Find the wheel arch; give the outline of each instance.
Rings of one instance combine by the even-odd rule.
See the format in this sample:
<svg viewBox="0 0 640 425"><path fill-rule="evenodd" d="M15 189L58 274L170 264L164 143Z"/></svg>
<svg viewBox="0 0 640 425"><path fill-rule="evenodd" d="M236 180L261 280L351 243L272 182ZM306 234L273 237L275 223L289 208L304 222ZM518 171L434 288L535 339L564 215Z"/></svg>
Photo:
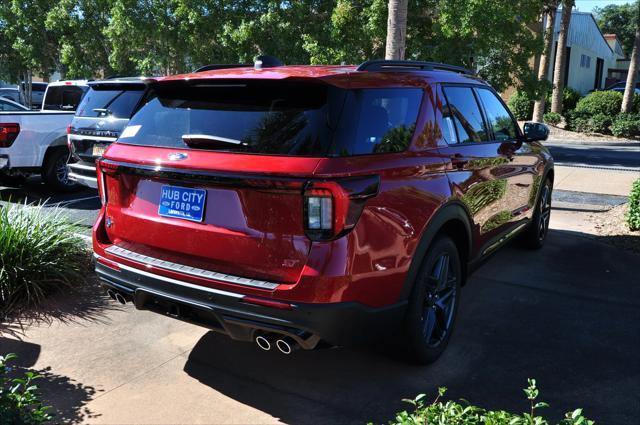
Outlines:
<svg viewBox="0 0 640 425"><path fill-rule="evenodd" d="M460 252L463 271L463 285L466 281L466 277L468 269L468 264L471 259L472 251L472 239L473 241L471 220L464 206L458 201L452 201L440 207L428 222L420 240L415 250L402 290L400 300L405 300L409 298L422 262L432 241L438 236L444 234L454 240Z"/></svg>
<svg viewBox="0 0 640 425"><path fill-rule="evenodd" d="M51 155L56 151L63 149L68 149L66 140L66 136L60 137L48 146L45 152L42 163L42 168L44 169Z"/></svg>

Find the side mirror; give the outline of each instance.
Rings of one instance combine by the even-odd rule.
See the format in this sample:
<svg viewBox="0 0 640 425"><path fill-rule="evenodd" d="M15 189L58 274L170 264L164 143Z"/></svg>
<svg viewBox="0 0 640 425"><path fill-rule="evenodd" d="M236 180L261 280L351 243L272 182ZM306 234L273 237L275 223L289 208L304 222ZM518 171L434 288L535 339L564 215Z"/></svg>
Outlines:
<svg viewBox="0 0 640 425"><path fill-rule="evenodd" d="M528 122L524 124L524 133L526 141L530 142L535 141L543 141L548 139L549 133L549 129L546 125L542 123L532 122Z"/></svg>

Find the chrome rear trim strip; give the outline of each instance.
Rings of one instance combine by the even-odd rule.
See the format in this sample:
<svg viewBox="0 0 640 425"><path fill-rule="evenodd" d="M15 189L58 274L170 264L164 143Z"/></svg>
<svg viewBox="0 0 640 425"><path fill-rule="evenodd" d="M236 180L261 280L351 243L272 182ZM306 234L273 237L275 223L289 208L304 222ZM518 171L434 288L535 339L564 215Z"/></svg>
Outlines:
<svg viewBox="0 0 640 425"><path fill-rule="evenodd" d="M239 294L198 285L193 284L179 280L170 278L152 273L144 271L115 262L121 269L144 276L151 278L161 280L170 283L202 291L231 297L236 298L243 298L244 295ZM99 255L95 255L96 258L101 258Z"/></svg>
<svg viewBox="0 0 640 425"><path fill-rule="evenodd" d="M192 276L228 283L270 290L277 288L280 285L277 283L241 277L217 272L193 267L163 260L134 252L118 246L113 245L105 250L111 254L134 261L159 268Z"/></svg>

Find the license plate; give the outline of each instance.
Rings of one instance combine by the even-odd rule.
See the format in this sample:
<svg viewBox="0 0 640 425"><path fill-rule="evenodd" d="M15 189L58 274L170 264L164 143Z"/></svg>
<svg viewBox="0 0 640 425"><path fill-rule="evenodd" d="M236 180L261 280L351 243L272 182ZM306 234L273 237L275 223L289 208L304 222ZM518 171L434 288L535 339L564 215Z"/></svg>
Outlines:
<svg viewBox="0 0 640 425"><path fill-rule="evenodd" d="M207 192L205 190L179 187L167 185L163 185L161 191L158 214L164 217L176 218L198 222L202 222L203 218Z"/></svg>
<svg viewBox="0 0 640 425"><path fill-rule="evenodd" d="M93 146L92 155L95 157L102 157L107 147L106 145L95 145Z"/></svg>

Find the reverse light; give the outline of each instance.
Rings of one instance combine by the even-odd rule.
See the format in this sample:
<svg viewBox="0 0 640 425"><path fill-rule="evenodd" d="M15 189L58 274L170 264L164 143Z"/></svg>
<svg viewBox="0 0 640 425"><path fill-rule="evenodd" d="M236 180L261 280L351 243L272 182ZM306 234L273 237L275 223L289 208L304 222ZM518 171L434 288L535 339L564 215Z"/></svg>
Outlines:
<svg viewBox="0 0 640 425"><path fill-rule="evenodd" d="M318 241L332 240L345 234L355 226L361 214L367 199L376 195L379 187L379 178L375 176L348 178L332 181L308 182L304 194L304 215L305 233L311 240Z"/></svg>
<svg viewBox="0 0 640 425"><path fill-rule="evenodd" d="M20 125L16 123L5 123L0 125L0 148L8 148L13 144L20 132Z"/></svg>

